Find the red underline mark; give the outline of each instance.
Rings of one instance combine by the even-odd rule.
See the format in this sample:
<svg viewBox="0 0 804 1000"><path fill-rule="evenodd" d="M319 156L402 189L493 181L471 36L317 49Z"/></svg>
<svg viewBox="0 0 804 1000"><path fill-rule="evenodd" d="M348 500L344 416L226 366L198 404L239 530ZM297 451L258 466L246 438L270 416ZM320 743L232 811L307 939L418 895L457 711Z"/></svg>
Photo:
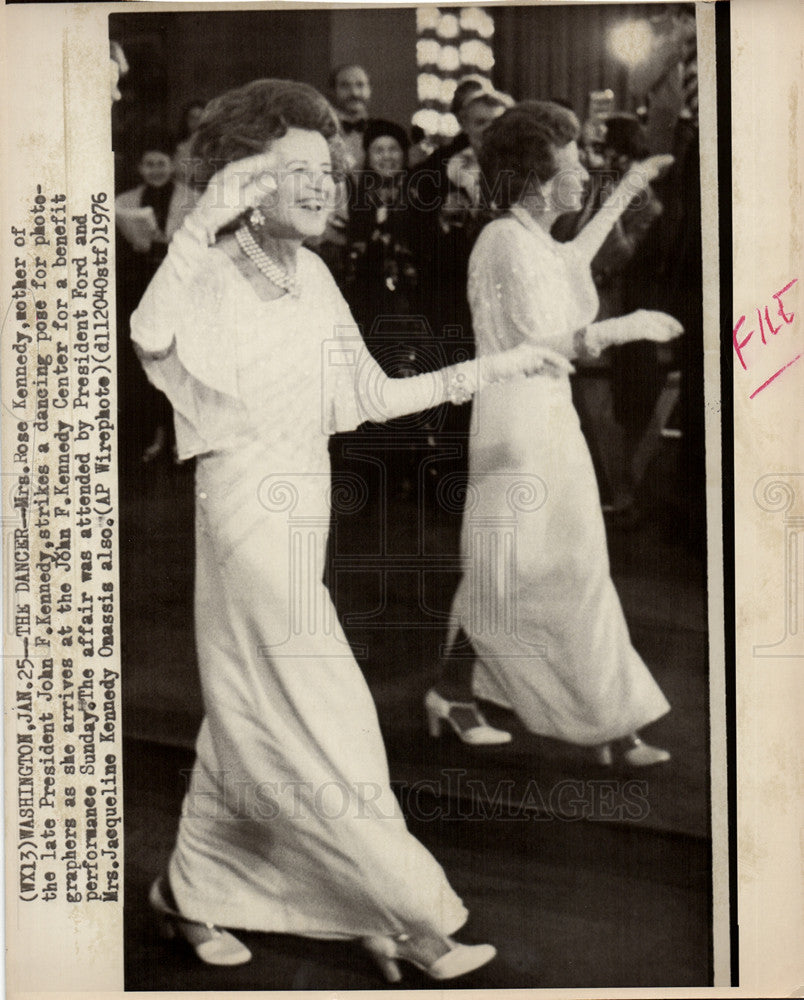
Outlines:
<svg viewBox="0 0 804 1000"><path fill-rule="evenodd" d="M803 356L799 354L776 372L761 385L752 393L750 394L749 398L752 399L760 392L772 382L788 368L792 366L797 361Z"/></svg>

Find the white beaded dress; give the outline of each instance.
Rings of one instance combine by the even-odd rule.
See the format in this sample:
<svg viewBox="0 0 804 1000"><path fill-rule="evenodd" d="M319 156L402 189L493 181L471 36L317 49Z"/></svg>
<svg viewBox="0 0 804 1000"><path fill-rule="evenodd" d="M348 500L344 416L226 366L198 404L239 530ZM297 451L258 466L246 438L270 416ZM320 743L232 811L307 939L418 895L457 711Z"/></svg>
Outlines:
<svg viewBox="0 0 804 1000"><path fill-rule="evenodd" d="M435 859L408 831L392 789L373 699L341 629L321 575L329 523L329 433L352 428L371 416L371 384L383 390L385 376L373 367L347 307L324 264L310 251L300 250L297 271L302 294L263 302L226 253L199 243L185 223L132 320L132 331L150 378L173 403L180 457L197 456L195 625L205 716L197 741L197 756L169 868L170 884L181 913L190 919L238 928L336 939L427 930L451 935L468 916ZM409 404L414 410L425 405L411 379ZM345 484L359 503L362 483Z"/></svg>
<svg viewBox="0 0 804 1000"><path fill-rule="evenodd" d="M520 379L487 389L476 398L470 442L470 471L462 539L465 571L453 604L454 616L471 641L477 656L473 682L475 694L513 710L531 732L582 745L596 745L634 732L668 712L667 701L631 643L619 600L610 576L605 530L593 465L572 401L569 377ZM478 356L529 341L573 357L573 334L594 320L599 306L589 264L612 221L610 210L592 222L572 243L558 244L521 207L515 206L507 215L489 224L480 234L470 259L468 289Z"/></svg>

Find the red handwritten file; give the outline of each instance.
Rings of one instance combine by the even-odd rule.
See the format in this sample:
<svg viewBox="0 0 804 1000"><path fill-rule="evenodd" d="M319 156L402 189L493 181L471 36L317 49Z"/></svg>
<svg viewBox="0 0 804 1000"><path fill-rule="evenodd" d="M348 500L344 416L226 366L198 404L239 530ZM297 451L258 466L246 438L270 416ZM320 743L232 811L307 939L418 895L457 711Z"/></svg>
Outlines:
<svg viewBox="0 0 804 1000"><path fill-rule="evenodd" d="M772 304L765 305L764 310L760 307L756 307L760 342L759 351L770 342L767 335L774 338L786 327L792 325L796 314L786 312L782 298L799 280L794 278L772 296L776 309L772 312ZM733 329L733 346L744 372L749 370L746 348L758 332L752 328L740 339L742 329L746 321L746 315L741 315ZM801 358L804 352L800 352L785 363L751 393L748 398L752 399L774 381ZM751 352L752 360L757 361L759 357L756 352L756 342L754 342L755 349ZM774 326L772 316L781 320L778 326Z"/></svg>

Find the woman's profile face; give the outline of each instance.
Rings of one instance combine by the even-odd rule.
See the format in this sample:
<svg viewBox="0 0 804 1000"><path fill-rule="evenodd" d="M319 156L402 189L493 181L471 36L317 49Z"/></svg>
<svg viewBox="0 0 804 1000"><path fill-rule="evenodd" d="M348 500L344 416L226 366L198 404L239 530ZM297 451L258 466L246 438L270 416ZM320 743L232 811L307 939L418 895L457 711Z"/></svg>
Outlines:
<svg viewBox="0 0 804 1000"><path fill-rule="evenodd" d="M544 200L544 211L559 214L578 210L582 207L586 181L590 178L580 159L577 143L574 141L554 150L555 175L542 185L542 196Z"/></svg>
<svg viewBox="0 0 804 1000"><path fill-rule="evenodd" d="M266 218L265 230L277 238L301 240L322 235L329 215L335 204L336 186L328 143L319 132L290 127L284 136L270 141L266 150L270 163L269 172L264 179L265 195L259 206Z"/></svg>
<svg viewBox="0 0 804 1000"><path fill-rule="evenodd" d="M369 167L385 178L389 178L399 173L404 167L404 152L397 139L391 136L379 136L370 143L367 152L367 163Z"/></svg>
<svg viewBox="0 0 804 1000"><path fill-rule="evenodd" d="M505 110L504 104L491 104L484 101L473 101L461 111L460 122L463 129L475 154L479 153L482 145L483 135L493 121L502 115Z"/></svg>

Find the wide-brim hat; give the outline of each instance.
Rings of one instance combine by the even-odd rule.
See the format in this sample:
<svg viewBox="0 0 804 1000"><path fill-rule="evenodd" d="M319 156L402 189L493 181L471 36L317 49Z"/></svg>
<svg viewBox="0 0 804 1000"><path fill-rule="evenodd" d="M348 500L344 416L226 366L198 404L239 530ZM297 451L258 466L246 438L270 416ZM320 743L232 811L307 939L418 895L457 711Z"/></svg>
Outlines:
<svg viewBox="0 0 804 1000"><path fill-rule="evenodd" d="M453 99L451 110L453 114L457 116L464 111L472 104L479 100L494 102L507 109L513 106L515 102L511 96L496 89L488 78L471 77L466 81L477 82L477 86L470 88L457 100Z"/></svg>
<svg viewBox="0 0 804 1000"><path fill-rule="evenodd" d="M392 137L398 142L404 153L408 151L410 143L409 137L403 127L392 121L381 119L370 119L363 133L363 148L367 152L372 142L380 137Z"/></svg>

